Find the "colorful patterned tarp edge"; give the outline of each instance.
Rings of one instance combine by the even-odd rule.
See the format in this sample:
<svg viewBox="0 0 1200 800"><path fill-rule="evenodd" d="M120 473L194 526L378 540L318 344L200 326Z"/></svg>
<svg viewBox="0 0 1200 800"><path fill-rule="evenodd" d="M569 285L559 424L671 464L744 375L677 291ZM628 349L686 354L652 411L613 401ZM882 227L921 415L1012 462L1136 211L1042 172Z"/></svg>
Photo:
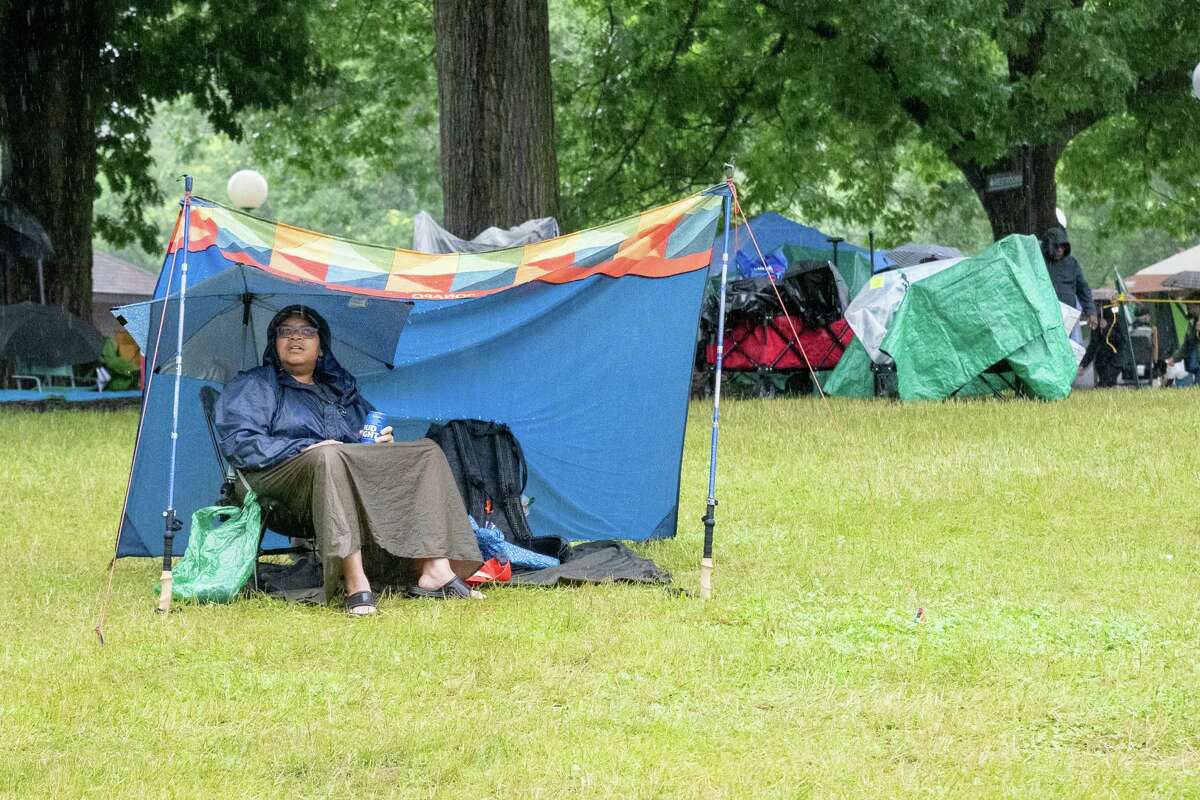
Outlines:
<svg viewBox="0 0 1200 800"><path fill-rule="evenodd" d="M315 282L363 294L412 299L456 299L486 296L532 282L563 284L593 276L661 278L690 272L708 266L713 233L723 199L719 190L709 189L678 201L601 226L520 247L484 253L428 254L355 242L250 215L200 197L192 198L189 252L204 252L214 248L228 261L250 265L284 277ZM180 248L182 226L177 225L168 249L169 255Z"/></svg>

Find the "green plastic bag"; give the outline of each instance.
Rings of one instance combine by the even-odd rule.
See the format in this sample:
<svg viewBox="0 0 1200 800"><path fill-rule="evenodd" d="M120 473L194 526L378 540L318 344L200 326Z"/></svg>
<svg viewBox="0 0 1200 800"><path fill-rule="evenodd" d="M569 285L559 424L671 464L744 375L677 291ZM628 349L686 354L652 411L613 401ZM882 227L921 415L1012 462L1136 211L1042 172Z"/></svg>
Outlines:
<svg viewBox="0 0 1200 800"><path fill-rule="evenodd" d="M189 541L183 557L173 570L173 599L215 603L231 602L248 580L254 569L261 530L261 510L254 492L249 490L242 506L212 506L201 508L193 514Z"/></svg>

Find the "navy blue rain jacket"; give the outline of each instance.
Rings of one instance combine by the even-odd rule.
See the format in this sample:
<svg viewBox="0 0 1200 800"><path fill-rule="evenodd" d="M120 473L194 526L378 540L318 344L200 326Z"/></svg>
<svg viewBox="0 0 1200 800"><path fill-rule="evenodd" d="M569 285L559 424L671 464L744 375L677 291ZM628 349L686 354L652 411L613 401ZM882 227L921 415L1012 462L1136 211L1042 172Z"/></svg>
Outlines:
<svg viewBox="0 0 1200 800"><path fill-rule="evenodd" d="M315 381L329 387L332 400L327 400L316 387L296 381L281 365L276 354L275 329L272 324L263 358L263 365L241 372L224 387L215 410L216 426L222 452L231 464L240 469L257 470L272 467L298 454L307 446L328 439L356 443L367 413L374 408L359 394L354 377L336 361L328 345L327 327L321 325L322 351L314 375Z"/></svg>
<svg viewBox="0 0 1200 800"><path fill-rule="evenodd" d="M1093 297L1092 292L1079 263L1071 254L1071 247L1066 231L1060 227L1053 227L1042 236L1042 247L1048 272L1058 299L1066 305L1081 309L1083 316L1094 314ZM1059 244L1065 247L1063 258L1055 260L1053 248Z"/></svg>

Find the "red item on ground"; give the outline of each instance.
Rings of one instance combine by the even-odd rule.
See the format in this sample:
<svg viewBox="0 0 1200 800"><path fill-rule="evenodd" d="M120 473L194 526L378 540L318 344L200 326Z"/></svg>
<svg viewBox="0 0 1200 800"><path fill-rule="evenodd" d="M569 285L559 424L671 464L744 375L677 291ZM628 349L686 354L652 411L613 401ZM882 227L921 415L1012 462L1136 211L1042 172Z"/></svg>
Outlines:
<svg viewBox="0 0 1200 800"><path fill-rule="evenodd" d="M736 320L726 334L726 351L723 363L724 368L733 371L766 368L781 370L806 368L804 353L815 370L830 370L836 366L853 336L853 331L844 319L839 319L827 327L807 328L801 318L780 315L767 318L764 323L753 323L747 319ZM706 357L709 364L716 364L716 343L707 346ZM792 325L798 336L798 341L793 340Z"/></svg>
<svg viewBox="0 0 1200 800"><path fill-rule="evenodd" d="M486 561L476 573L466 579L467 584L474 587L490 582L509 582L512 577L511 563L507 562L500 563L497 559L493 558Z"/></svg>

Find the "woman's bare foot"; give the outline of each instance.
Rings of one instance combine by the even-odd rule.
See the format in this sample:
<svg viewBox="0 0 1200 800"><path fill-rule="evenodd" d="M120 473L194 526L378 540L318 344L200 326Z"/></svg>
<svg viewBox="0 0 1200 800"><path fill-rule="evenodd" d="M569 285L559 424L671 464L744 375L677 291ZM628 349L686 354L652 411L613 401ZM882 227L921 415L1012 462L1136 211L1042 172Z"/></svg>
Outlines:
<svg viewBox="0 0 1200 800"><path fill-rule="evenodd" d="M444 558L426 559L420 561L421 573L418 579L418 587L427 590L434 590L439 589L454 579L456 575L451 568L449 560Z"/></svg>
<svg viewBox="0 0 1200 800"><path fill-rule="evenodd" d="M342 565L344 586L347 598L361 592L370 592L371 588L363 568L361 551L356 551L343 559ZM368 615L376 613L377 609L374 604L364 604L347 607L348 614L357 615Z"/></svg>

